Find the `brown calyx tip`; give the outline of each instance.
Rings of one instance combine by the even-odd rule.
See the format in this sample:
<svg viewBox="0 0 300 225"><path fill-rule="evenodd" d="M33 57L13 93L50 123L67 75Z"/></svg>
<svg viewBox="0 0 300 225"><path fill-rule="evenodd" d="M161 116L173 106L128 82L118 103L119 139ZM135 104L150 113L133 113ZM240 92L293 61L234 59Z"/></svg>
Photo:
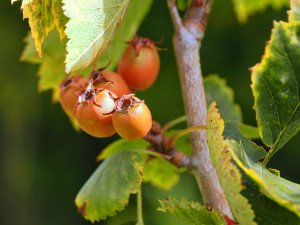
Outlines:
<svg viewBox="0 0 300 225"><path fill-rule="evenodd" d="M107 84L112 84L113 82L109 80L106 79L103 74L103 71L109 66L110 62L104 67L100 68L97 70L93 70L90 75L89 78L89 80L92 80L94 84L97 83L105 82Z"/></svg>
<svg viewBox="0 0 300 225"><path fill-rule="evenodd" d="M152 128L151 126L150 132L155 135L161 134L162 130L161 126L157 121L153 121L152 124Z"/></svg>
<svg viewBox="0 0 300 225"><path fill-rule="evenodd" d="M116 100L116 104L115 111L123 113L127 113L129 109L135 105L145 102L142 100L140 100L134 97L134 94L130 94L128 95L124 95L120 98Z"/></svg>
<svg viewBox="0 0 300 225"><path fill-rule="evenodd" d="M61 91L64 91L71 87L74 87L79 89L83 89L83 87L79 81L81 78L81 76L79 75L75 75L71 77L66 77L60 84L59 86Z"/></svg>
<svg viewBox="0 0 300 225"><path fill-rule="evenodd" d="M89 84L85 91L83 93L79 95L77 104L80 104L85 102L86 103L91 103L95 104L95 103L94 99L97 94L102 91L104 90L102 89L100 89L94 88L93 83L94 82L91 78L91 80L89 80Z"/></svg>
<svg viewBox="0 0 300 225"><path fill-rule="evenodd" d="M156 42L152 40L149 38L141 37L136 34L136 36L130 41L126 42L126 43L131 45L135 48L137 52L139 52L141 48L145 47L156 48L156 43L160 43L161 42Z"/></svg>
<svg viewBox="0 0 300 225"><path fill-rule="evenodd" d="M69 87L70 85L74 80L74 78L72 77L70 78L65 78L60 85L61 90L62 89L65 89Z"/></svg>

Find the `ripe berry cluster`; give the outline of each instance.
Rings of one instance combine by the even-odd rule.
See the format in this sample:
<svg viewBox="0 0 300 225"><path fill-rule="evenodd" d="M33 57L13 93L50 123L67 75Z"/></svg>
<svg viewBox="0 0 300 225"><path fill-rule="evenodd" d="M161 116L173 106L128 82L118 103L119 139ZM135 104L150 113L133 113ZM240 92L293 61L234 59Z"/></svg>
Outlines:
<svg viewBox="0 0 300 225"><path fill-rule="evenodd" d="M155 81L159 72L160 62L159 55L154 42L147 38L135 37L129 44L119 62L118 69L118 73L101 68L92 72L88 79L79 75L75 75L71 78L67 78L60 84L60 102L64 111L70 116L76 119L81 129L92 136L97 137L108 137L118 133L122 138L129 139L136 139L144 137L149 131L152 125L152 118L151 113L145 103L133 94L133 90L143 90L151 86Z"/></svg>

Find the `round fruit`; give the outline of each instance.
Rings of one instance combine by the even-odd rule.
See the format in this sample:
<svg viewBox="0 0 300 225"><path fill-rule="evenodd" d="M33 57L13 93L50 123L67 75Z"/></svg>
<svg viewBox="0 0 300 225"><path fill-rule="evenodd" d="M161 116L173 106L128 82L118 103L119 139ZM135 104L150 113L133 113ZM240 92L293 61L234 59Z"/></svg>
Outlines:
<svg viewBox="0 0 300 225"><path fill-rule="evenodd" d="M69 116L73 116L73 111L78 99L79 94L85 89L86 85L86 78L83 77L79 75L74 75L74 76L70 78L66 78L61 82L60 87L60 103L63 109L66 113Z"/></svg>
<svg viewBox="0 0 300 225"><path fill-rule="evenodd" d="M130 94L131 92L127 84L124 80L119 74L112 71L106 71L103 69L98 69L100 70L93 71L90 76L89 79L93 79L95 88L104 89L104 88L114 93L119 97L123 96L124 95Z"/></svg>
<svg viewBox="0 0 300 225"><path fill-rule="evenodd" d="M116 101L115 111L113 114L112 119L114 127L117 132L122 138L131 140L136 139L142 138L148 133L151 128L152 124L152 118L151 113L147 106L146 106L144 102L137 98L132 95L125 95Z"/></svg>
<svg viewBox="0 0 300 225"><path fill-rule="evenodd" d="M130 42L123 55L119 62L118 68L118 72L124 79L130 88L137 90L143 90L151 86L155 81L159 72L160 64L160 60L158 52L153 41L147 38L136 37Z"/></svg>
<svg viewBox="0 0 300 225"><path fill-rule="evenodd" d="M115 106L115 101L111 93L107 90L102 90L94 89L91 81L88 87L83 94L80 95L75 109L75 116L78 122L81 129L92 136L97 137L107 137L112 136L116 132L113 126L112 121L112 114L108 114L113 111Z"/></svg>

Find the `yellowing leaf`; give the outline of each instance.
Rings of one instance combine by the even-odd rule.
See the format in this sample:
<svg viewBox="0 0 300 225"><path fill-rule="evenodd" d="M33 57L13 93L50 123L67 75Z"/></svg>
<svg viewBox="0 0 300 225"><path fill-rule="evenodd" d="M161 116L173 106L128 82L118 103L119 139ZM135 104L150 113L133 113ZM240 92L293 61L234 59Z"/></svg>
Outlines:
<svg viewBox="0 0 300 225"><path fill-rule="evenodd" d="M34 51L33 40L31 36L32 35L28 35L25 40L27 44L22 54L21 59L23 61L33 63L37 63L41 64L38 71L39 78L38 87L39 91L43 91L52 90L53 92L53 101L57 101L59 96L59 83L65 78L64 69L64 58L66 53L65 48L66 44L65 41L60 42L59 37L57 32L50 32L49 36L45 42L43 50L44 54L42 59L38 57L37 53Z"/></svg>
<svg viewBox="0 0 300 225"><path fill-rule="evenodd" d="M284 6L288 6L289 0L232 0L233 4L239 20L241 22L246 22L249 16L257 12L260 12L264 10L269 6L270 6L275 9L278 9Z"/></svg>
<svg viewBox="0 0 300 225"><path fill-rule="evenodd" d="M43 44L50 31L51 31L56 27L60 33L62 38L64 35L64 31L63 33L64 28L65 18L62 11L61 4L61 0L23 0L21 8L23 9L23 17L28 19L32 34L33 39L34 37L36 49L40 56L42 55L42 50ZM12 0L12 3L16 2L16 0Z"/></svg>
<svg viewBox="0 0 300 225"><path fill-rule="evenodd" d="M254 219L255 215L248 201L241 193L244 188L242 184L241 174L236 166L232 162L232 158L231 154L229 150L229 145L224 141L222 136L224 129L224 121L221 116L215 102L212 102L208 110L207 133L207 138L211 159L214 166L218 175L221 185L224 191L235 218L240 224L255 225Z"/></svg>
<svg viewBox="0 0 300 225"><path fill-rule="evenodd" d="M64 5L63 7L65 15L70 19L66 26L66 33L69 40L67 46L68 53L66 59L66 72L69 73L88 66L103 52L110 42L115 31L119 23L121 22L130 0L87 0L83 1L71 0L63 0Z"/></svg>
<svg viewBox="0 0 300 225"><path fill-rule="evenodd" d="M33 39L34 37L36 48L40 56L42 53L42 45L46 37L50 31L54 28L53 17L51 11L50 12L51 6L51 0L44 0L46 1L38 0L33 0L32 2L27 4L23 6L23 19L28 18L29 24L31 28Z"/></svg>
<svg viewBox="0 0 300 225"><path fill-rule="evenodd" d="M62 0L52 0L52 11L54 23L56 28L60 35L60 37L61 39L65 37L65 24L67 23L67 19L63 13L62 4Z"/></svg>

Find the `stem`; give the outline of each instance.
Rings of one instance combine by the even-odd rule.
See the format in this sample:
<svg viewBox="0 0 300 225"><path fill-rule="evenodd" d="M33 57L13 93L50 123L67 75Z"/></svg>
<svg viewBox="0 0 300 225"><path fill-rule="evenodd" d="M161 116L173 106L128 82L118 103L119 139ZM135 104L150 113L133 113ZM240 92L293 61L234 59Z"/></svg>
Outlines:
<svg viewBox="0 0 300 225"><path fill-rule="evenodd" d="M144 225L143 217L142 202L142 187L140 187L140 189L138 193L137 194L137 221L138 219L137 225Z"/></svg>
<svg viewBox="0 0 300 225"><path fill-rule="evenodd" d="M262 163L265 167L266 166L272 157L273 155L273 148L271 148L266 155Z"/></svg>
<svg viewBox="0 0 300 225"><path fill-rule="evenodd" d="M163 129L162 130L163 135L165 133L171 128L181 123L186 121L187 119L187 117L186 116L182 116L180 117L179 117L171 121L164 125Z"/></svg>
<svg viewBox="0 0 300 225"><path fill-rule="evenodd" d="M190 133L197 131L201 129L204 130L208 128L205 126L198 125L200 126L190 127L185 129L181 131L172 137L171 136L170 142L170 146L175 146L175 144L178 138L179 138Z"/></svg>
<svg viewBox="0 0 300 225"><path fill-rule="evenodd" d="M184 103L187 118L188 126L192 127L201 124L206 124L207 109L203 81L200 63L200 44L203 37L209 12L213 1L207 0L200 6L193 0L187 10L183 21L179 15L175 0L167 0L169 8L175 31L173 42L176 59L179 72ZM199 180L199 187L205 204L216 209L231 218L233 218L231 211L223 190L220 185L216 171L211 162L207 143L205 130L198 130L190 135L193 149L192 162L196 176Z"/></svg>

